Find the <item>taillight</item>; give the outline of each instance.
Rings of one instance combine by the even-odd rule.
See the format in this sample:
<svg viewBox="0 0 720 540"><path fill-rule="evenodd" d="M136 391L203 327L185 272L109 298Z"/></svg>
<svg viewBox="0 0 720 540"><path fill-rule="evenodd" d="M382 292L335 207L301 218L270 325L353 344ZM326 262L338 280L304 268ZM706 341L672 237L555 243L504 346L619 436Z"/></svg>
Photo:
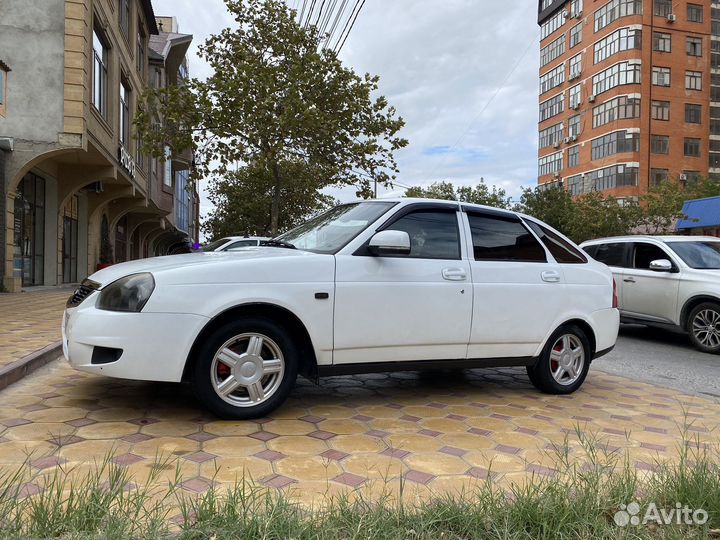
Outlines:
<svg viewBox="0 0 720 540"><path fill-rule="evenodd" d="M618 308L618 307L617 285L615 280L613 277L613 291L612 304L612 308Z"/></svg>

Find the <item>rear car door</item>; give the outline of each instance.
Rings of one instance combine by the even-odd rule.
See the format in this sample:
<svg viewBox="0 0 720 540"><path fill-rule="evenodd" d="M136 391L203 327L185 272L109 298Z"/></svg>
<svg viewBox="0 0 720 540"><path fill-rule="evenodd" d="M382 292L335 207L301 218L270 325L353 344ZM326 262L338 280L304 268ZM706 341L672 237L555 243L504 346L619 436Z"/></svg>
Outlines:
<svg viewBox="0 0 720 540"><path fill-rule="evenodd" d="M623 315L634 318L645 319L656 322L673 323L676 317L680 273L674 257L665 249L655 244L648 242L636 241L631 244L630 268L625 269L623 273ZM650 262L660 259L668 259L673 265L673 272L661 272L650 270Z"/></svg>
<svg viewBox="0 0 720 540"><path fill-rule="evenodd" d="M616 286L619 308L623 311L623 281L625 268L629 266L630 248L633 245L629 242L610 242L591 245L586 247L585 250L594 259L599 262L606 264L612 271Z"/></svg>
<svg viewBox="0 0 720 540"><path fill-rule="evenodd" d="M465 214L472 247L470 258L473 286L473 321L468 351L468 358L530 357L534 355L538 347L547 336L563 305L565 290L563 274L559 264L550 259L544 248L518 216L501 212L467 209Z"/></svg>

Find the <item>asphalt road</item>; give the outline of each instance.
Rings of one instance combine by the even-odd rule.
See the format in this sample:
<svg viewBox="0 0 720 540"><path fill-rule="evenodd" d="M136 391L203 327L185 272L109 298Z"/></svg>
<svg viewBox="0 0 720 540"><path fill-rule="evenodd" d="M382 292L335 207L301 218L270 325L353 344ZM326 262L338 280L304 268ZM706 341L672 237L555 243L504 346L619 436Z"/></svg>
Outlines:
<svg viewBox="0 0 720 540"><path fill-rule="evenodd" d="M609 354L593 362L592 369L598 369L610 373L652 383L708 398L720 399L720 356L703 353L696 350L685 335L673 332L636 325L621 325L620 334L615 349Z"/></svg>

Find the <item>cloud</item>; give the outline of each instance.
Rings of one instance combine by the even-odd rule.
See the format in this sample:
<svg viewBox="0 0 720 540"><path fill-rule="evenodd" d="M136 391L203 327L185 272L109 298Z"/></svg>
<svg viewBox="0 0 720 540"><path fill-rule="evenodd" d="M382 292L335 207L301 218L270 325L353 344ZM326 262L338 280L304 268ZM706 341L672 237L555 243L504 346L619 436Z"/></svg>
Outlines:
<svg viewBox="0 0 720 540"><path fill-rule="evenodd" d="M409 139L410 145L396 154L400 169L399 182L406 185L423 185L439 180L448 180L458 184L474 184L482 177L488 183L502 186L513 196L519 196L521 186L535 185L537 166L537 114L539 29L536 23L537 2L533 0L511 2L496 0L367 0L340 55L344 63L360 73L368 72L380 76L380 89L407 123L401 135ZM195 38L190 53L190 68L193 76L206 77L210 68L196 57L198 46L210 35L233 23L221 0L189 1L153 0L156 14L177 16L181 32L193 34ZM356 197L352 188L330 190L333 195L344 201ZM202 210L205 214L211 207L203 194ZM396 190L380 190L383 195L403 193Z"/></svg>

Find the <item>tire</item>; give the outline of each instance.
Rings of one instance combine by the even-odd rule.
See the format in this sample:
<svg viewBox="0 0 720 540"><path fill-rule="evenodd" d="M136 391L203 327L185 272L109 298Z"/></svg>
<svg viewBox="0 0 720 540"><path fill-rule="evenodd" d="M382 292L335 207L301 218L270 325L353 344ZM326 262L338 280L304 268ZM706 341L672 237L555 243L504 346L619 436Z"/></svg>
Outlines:
<svg viewBox="0 0 720 540"><path fill-rule="evenodd" d="M550 394L569 394L575 392L583 383L587 375L590 365L592 352L586 335L580 328L574 325L565 325L558 328L549 338L535 366L527 366L527 372L532 384L542 392ZM565 354L566 348L570 354Z"/></svg>
<svg viewBox="0 0 720 540"><path fill-rule="evenodd" d="M299 361L298 348L287 331L283 327L268 319L259 317L251 317L226 324L213 332L202 346L192 371L191 383L197 399L213 413L222 419L250 419L266 416L284 402L294 386L297 376ZM226 387L223 393L223 383Z"/></svg>
<svg viewBox="0 0 720 540"><path fill-rule="evenodd" d="M690 340L697 349L703 352L714 354L720 354L720 305L712 302L704 302L693 308L688 317L687 324L687 329Z"/></svg>

